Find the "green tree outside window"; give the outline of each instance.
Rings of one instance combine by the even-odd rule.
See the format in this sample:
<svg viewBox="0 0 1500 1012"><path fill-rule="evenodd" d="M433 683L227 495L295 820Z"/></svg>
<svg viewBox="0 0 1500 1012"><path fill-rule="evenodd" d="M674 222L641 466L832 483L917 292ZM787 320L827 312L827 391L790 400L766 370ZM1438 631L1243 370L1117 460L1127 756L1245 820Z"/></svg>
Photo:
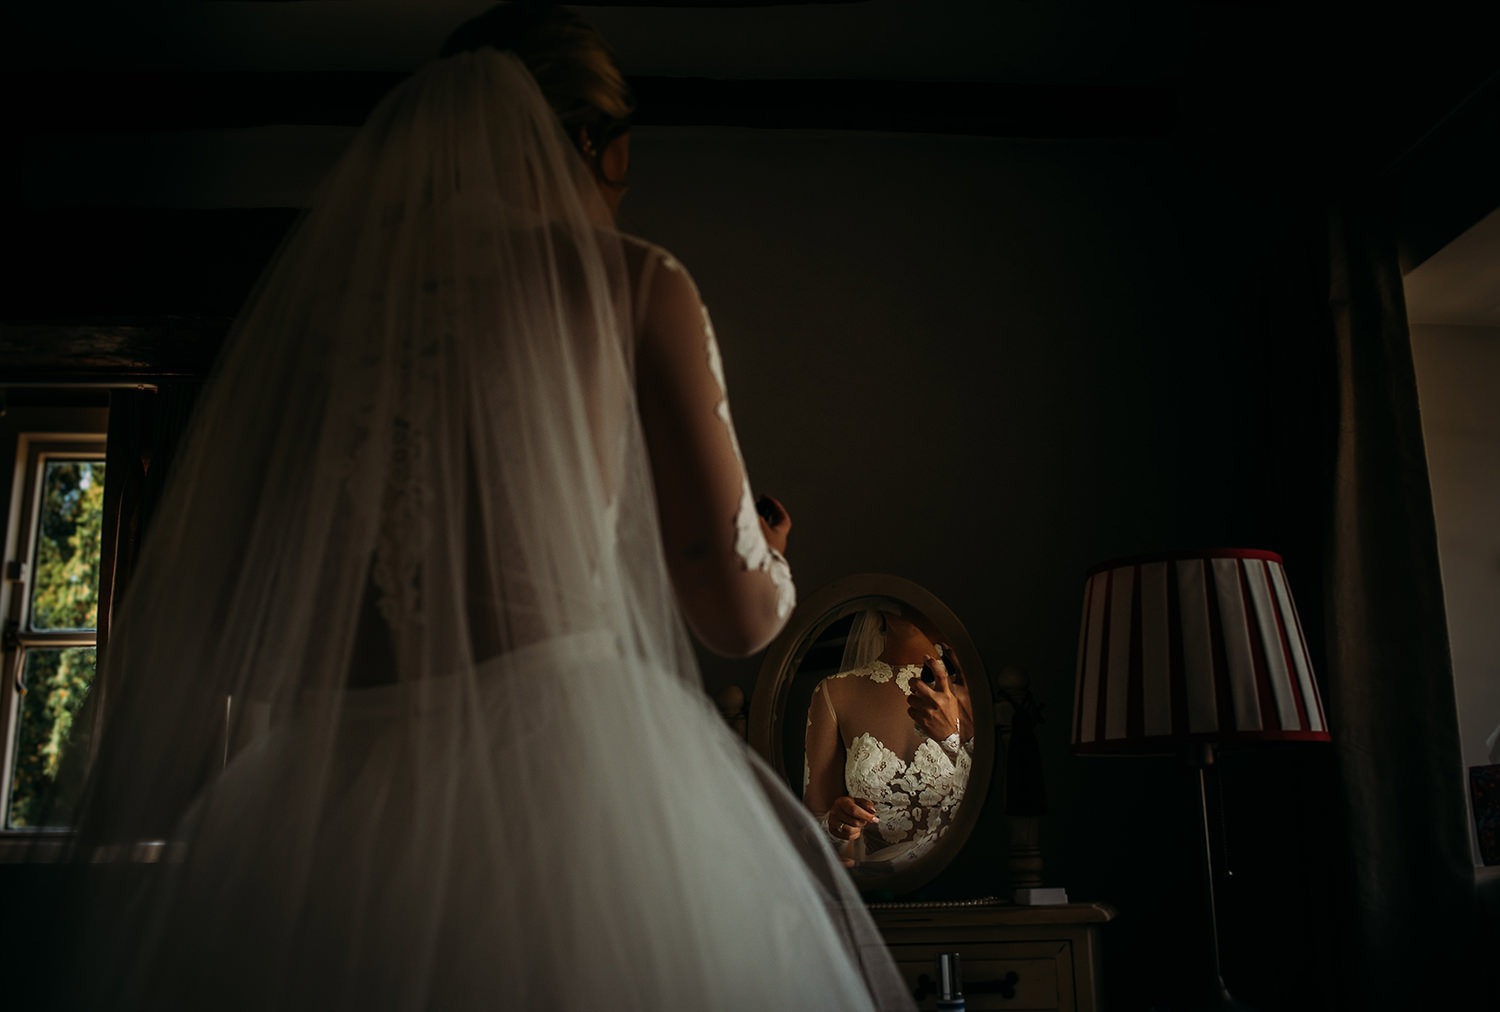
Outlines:
<svg viewBox="0 0 1500 1012"><path fill-rule="evenodd" d="M82 777L82 757L87 753L86 728L74 726L87 698L96 670L96 651L93 646L25 647L21 681L26 688L19 705L8 819L9 828L70 825ZM33 631L93 631L97 626L99 572L103 506L104 464L96 460L50 460L45 464L28 626Z"/></svg>

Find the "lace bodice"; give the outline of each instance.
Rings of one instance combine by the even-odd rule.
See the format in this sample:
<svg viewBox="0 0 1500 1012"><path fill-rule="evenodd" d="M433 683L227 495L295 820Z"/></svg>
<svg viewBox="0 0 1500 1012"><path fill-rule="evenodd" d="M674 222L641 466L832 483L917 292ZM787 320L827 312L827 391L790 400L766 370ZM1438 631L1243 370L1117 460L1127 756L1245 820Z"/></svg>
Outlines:
<svg viewBox="0 0 1500 1012"><path fill-rule="evenodd" d="M925 852L943 836L965 791L972 766L972 737L965 743L956 736L937 741L916 728L906 710L912 682L920 677L921 665L893 666L878 659L869 665L825 678L815 690L809 714L804 773L804 798L813 804L815 795L827 795L836 789L823 784L821 791L813 789L814 776L826 781L837 769L837 751L844 753L837 793L873 802L878 820L866 827L863 835L864 855L867 860L911 859Z"/></svg>
<svg viewBox="0 0 1500 1012"><path fill-rule="evenodd" d="M925 843L928 836L934 843L948 827L953 810L962 797L972 763L968 751L960 749L956 757L948 754L937 741L929 739L919 746L911 761L907 763L870 733L859 734L848 751L845 767L845 783L851 795L874 801L878 821L867 830L867 851L874 852L877 847L909 842Z"/></svg>
<svg viewBox="0 0 1500 1012"><path fill-rule="evenodd" d="M601 509L583 517L588 586L599 595L611 594L603 570L618 552L622 513L619 493L630 453L627 413L639 407L646 430L664 525L678 530L707 530L713 537L692 539L677 552L706 558L721 541L729 548L742 585L731 600L714 604L773 635L795 607L796 593L789 564L764 535L729 406L723 359L709 314L687 270L666 250L633 237L616 236L622 247L621 285L633 292L633 306L624 306L634 330L624 356L633 359L644 342L649 384L667 372L673 379L645 391L634 406L607 383L600 350L618 352L611 339L595 346L574 335L579 370L584 380L582 426L590 440L584 463L596 468ZM377 418L375 391L385 390L371 375L349 385L364 392L358 404L358 431L365 434L347 471L381 473L380 494L349 497L376 534L360 631L360 663L350 676L351 684L379 684L411 677L418 669L428 615L444 606L431 600L432 574L424 572L437 534L429 515L441 497L436 491L442 412L429 393L441 385L440 354L457 341L455 321L446 318L446 287L435 285L418 300L439 339L399 345L388 420ZM536 615L539 588L554 577L527 557L533 537L510 521L510 511L487 508L472 481L463 496L462 541L490 546L494 563L478 567L478 580L465 573L464 595L446 606L465 605L473 649L483 657L560 632ZM503 433L527 431L528 421L500 405L476 414L459 435L472 444L495 438L482 429ZM483 595L505 613L503 624L471 605ZM556 280L568 291L586 286L586 280L564 273ZM483 469L467 460L457 473L480 473ZM495 355L471 352L482 366ZM356 357L348 370L372 367ZM712 528L697 521L710 515Z"/></svg>

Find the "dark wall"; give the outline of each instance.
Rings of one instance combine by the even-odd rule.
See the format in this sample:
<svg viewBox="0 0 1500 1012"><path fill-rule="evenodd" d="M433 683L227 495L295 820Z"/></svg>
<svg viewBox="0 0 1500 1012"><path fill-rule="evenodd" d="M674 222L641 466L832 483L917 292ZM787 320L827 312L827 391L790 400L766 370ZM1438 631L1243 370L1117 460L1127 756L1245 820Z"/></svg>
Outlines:
<svg viewBox="0 0 1500 1012"><path fill-rule="evenodd" d="M1314 331L1319 319L1320 211L1297 197L1245 177L1232 164L1171 140L1012 140L876 134L700 129L640 132L622 224L669 247L694 273L715 320L729 378L731 402L754 484L784 499L796 523L789 553L804 594L852 572L886 572L921 582L963 619L991 673L1008 664L1026 669L1049 718L1040 731L1052 812L1044 827L1048 883L1122 909L1105 936L1114 1009L1139 1007L1185 986L1185 966L1207 964L1192 781L1174 760L1077 760L1069 754L1069 722L1084 569L1111 556L1197 545L1280 549L1293 576L1313 575L1321 560L1297 556L1298 540L1318 519L1296 511L1299 472L1277 459L1315 377L1285 351L1288 336ZM1271 759L1295 786L1276 795L1266 787L1274 775L1236 758L1226 766L1237 880L1220 885L1228 919L1254 922L1236 933L1244 968L1261 963L1267 945L1262 888L1285 888L1313 899L1305 878L1327 863L1322 826L1305 845L1297 829L1319 797L1307 754ZM957 899L1005 892L1004 815L993 799L965 853L922 895ZM1277 975L1256 974L1263 996L1307 993L1316 957L1298 960L1276 945ZM759 662L703 658L707 688L755 686Z"/></svg>

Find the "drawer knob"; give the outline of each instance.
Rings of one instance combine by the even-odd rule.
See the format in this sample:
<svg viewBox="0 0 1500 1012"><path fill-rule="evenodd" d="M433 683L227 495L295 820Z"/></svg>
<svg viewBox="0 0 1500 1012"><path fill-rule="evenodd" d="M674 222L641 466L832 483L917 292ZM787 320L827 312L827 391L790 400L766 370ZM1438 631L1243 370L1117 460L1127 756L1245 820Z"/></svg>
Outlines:
<svg viewBox="0 0 1500 1012"><path fill-rule="evenodd" d="M986 981L970 981L966 986L968 993L997 993L1004 999L1015 999L1019 976L1016 971L1009 971L1002 978Z"/></svg>

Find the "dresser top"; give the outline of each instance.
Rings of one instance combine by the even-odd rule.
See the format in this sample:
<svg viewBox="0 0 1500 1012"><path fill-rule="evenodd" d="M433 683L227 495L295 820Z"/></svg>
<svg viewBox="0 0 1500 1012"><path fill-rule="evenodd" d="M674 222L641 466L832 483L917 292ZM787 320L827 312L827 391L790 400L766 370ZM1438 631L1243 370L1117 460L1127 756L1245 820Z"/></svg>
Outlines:
<svg viewBox="0 0 1500 1012"><path fill-rule="evenodd" d="M1102 903L1075 903L1040 906L1021 905L1000 902L991 904L940 903L908 904L871 904L869 910L876 923L882 927L916 927L927 925L950 927L1003 925L1018 926L1102 923L1113 919L1117 912L1112 906Z"/></svg>

